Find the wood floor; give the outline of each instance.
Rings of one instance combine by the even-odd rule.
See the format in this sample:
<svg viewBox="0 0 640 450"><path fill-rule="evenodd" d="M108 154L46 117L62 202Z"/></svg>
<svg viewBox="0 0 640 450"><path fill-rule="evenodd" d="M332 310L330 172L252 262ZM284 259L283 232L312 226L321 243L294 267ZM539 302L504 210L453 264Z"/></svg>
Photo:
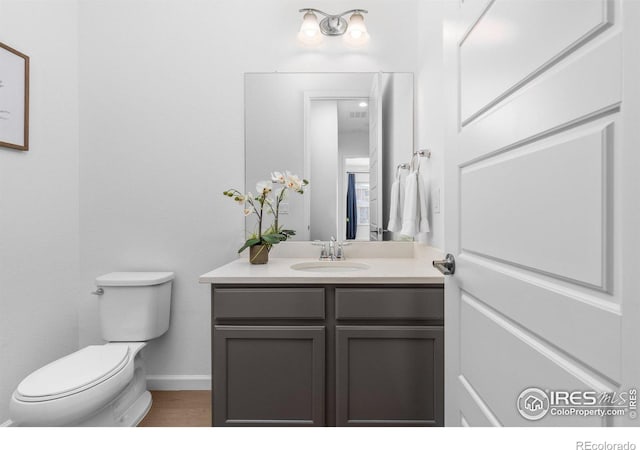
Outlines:
<svg viewBox="0 0 640 450"><path fill-rule="evenodd" d="M151 391L153 402L151 409L147 415L139 425L141 427L207 427L211 425L211 391Z"/></svg>

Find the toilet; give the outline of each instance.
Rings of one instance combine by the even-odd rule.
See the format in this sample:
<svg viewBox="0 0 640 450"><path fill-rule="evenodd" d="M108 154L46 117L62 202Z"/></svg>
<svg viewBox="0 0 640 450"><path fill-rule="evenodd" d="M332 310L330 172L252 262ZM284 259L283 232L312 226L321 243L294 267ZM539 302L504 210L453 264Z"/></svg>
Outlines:
<svg viewBox="0 0 640 450"><path fill-rule="evenodd" d="M170 307L173 272L115 272L96 278L96 284L98 288L94 294L98 295L102 337L109 342L103 345L92 345L59 359L31 373L19 384L10 401L10 415L13 426L112 426L127 427L136 426L145 416L151 407L152 399L146 385L146 374L141 352L148 341L164 334L169 327Z"/></svg>

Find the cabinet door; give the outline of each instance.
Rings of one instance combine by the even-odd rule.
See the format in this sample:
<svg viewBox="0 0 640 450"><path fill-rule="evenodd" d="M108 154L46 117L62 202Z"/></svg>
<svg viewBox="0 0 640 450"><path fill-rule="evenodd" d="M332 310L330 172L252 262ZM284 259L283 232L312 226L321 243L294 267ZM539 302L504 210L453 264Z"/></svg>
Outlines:
<svg viewBox="0 0 640 450"><path fill-rule="evenodd" d="M325 341L325 331L323 326L214 326L213 365L213 421L215 426L261 425L276 426L323 426L325 422L324 401Z"/></svg>
<svg viewBox="0 0 640 450"><path fill-rule="evenodd" d="M336 331L336 390L337 426L442 426L444 413L443 391L444 367L442 327L418 326L337 326Z"/></svg>

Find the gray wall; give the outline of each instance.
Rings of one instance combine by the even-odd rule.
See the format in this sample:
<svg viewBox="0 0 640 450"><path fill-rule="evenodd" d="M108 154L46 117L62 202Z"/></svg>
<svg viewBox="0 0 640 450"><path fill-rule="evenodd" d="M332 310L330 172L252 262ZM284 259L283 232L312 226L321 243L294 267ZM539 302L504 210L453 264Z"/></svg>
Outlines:
<svg viewBox="0 0 640 450"><path fill-rule="evenodd" d="M96 276L114 270L174 270L177 275L174 290L170 331L147 347L148 374L162 376L151 386L207 387L210 373L210 306L208 286L198 284L198 276L233 259L245 236L243 218L235 204L220 193L228 187L244 187L244 72L341 72L416 71L418 0L367 0L367 8L373 11L365 18L372 37L368 46L358 50L346 49L341 39L327 39L320 49L304 49L295 38L301 19L299 0L282 0L277 2L224 0L94 0L80 2L80 255L81 261L80 344L100 342L96 299L89 294ZM346 10L354 6L345 0L319 0L312 6L330 11ZM275 138L296 133L296 128L287 123L275 129ZM49 40L53 35L28 28L40 40ZM295 168L289 161L276 165Z"/></svg>
<svg viewBox="0 0 640 450"><path fill-rule="evenodd" d="M79 257L78 218L78 33L77 1L44 1L0 0L0 41L30 56L30 151L24 152L0 148L0 425L7 420L10 396L22 379L32 371L64 355L76 350L78 341L76 307L78 296L78 261Z"/></svg>
<svg viewBox="0 0 640 450"><path fill-rule="evenodd" d="M198 275L234 259L244 237L243 219L236 206L220 194L225 188L244 186L244 72L342 72L418 71L418 9L428 18L428 6L417 0L367 0L367 24L372 36L369 45L359 50L346 49L340 39L327 39L320 49L301 48L294 36L300 21L299 0L266 1L204 0L95 0L84 2L61 0L0 0L0 40L32 56L31 125L32 151L25 155L0 149L0 360L11 363L0 370L0 423L6 418L6 398L25 374L77 348L100 340L96 298L90 295L97 275L117 270L175 270L177 277L174 287L171 326L168 334L148 345L146 357L153 387L207 388L210 374L209 289L197 283ZM318 0L314 6L331 11L353 8L348 1ZM292 134L293 127L283 126L276 131L281 135ZM238 23L253 31L239 36Z"/></svg>
<svg viewBox="0 0 640 450"><path fill-rule="evenodd" d="M429 220L432 232L428 234L427 242L434 247L443 249L445 233L443 220L445 207L444 202L444 128L445 130L444 80L442 23L444 15L443 1L432 1L419 3L419 20L421 25L419 29L419 70L417 74L417 111L416 134L419 148L428 148L432 150L432 155L425 165L430 183L431 196ZM440 201L440 213L434 212L434 206Z"/></svg>

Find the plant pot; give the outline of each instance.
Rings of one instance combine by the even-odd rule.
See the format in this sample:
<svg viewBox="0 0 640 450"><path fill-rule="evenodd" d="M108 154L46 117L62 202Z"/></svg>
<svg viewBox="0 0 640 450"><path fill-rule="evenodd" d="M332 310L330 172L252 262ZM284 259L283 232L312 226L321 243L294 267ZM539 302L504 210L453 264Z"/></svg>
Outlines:
<svg viewBox="0 0 640 450"><path fill-rule="evenodd" d="M251 264L266 264L268 261L269 247L266 245L255 245L250 247L250 251L249 260Z"/></svg>

